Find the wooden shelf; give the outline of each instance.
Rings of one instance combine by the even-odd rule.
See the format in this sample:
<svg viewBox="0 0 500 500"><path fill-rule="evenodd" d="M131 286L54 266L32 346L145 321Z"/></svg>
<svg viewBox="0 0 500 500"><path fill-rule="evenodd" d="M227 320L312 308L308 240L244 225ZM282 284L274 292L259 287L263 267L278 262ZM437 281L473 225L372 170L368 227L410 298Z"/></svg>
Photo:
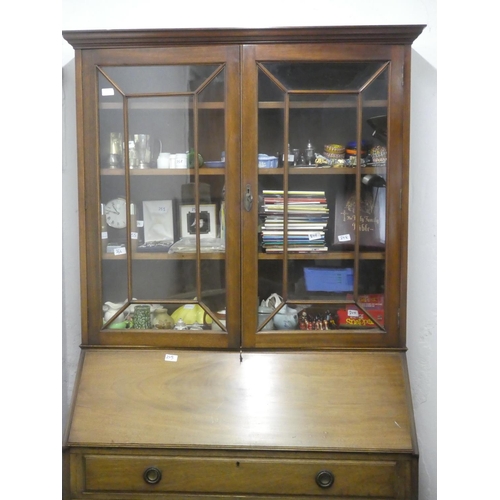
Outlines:
<svg viewBox="0 0 500 500"><path fill-rule="evenodd" d="M287 172L291 175L355 175L357 171L356 167L347 167L337 168L331 167L327 168L317 167L289 167ZM283 175L286 170L282 167L277 168L259 168L258 171L259 175ZM361 167L361 174L385 174L387 167Z"/></svg>
<svg viewBox="0 0 500 500"><path fill-rule="evenodd" d="M288 172L291 175L356 175L356 167L333 168L309 167L289 167ZM183 169L163 169L152 168L148 169L130 169L130 177L157 176L185 176L186 174L195 175L195 168ZM202 168L197 169L200 176L223 176L225 173L225 168ZM283 175L286 170L282 167L277 168L258 168L258 175ZM99 171L102 176L125 176L125 170L124 168L117 169L104 168ZM373 174L377 173L381 174L386 172L386 167L361 167L361 174Z"/></svg>
<svg viewBox="0 0 500 500"><path fill-rule="evenodd" d="M332 101L292 101L288 104L290 109L333 109L352 108L354 109L358 106L357 99L350 99L352 100ZM261 101L257 104L259 109L284 109L285 105L283 101ZM387 107L387 100L367 100L363 102L363 108L382 108ZM357 92L352 94L357 96ZM310 94L314 94L313 90ZM329 95L335 95L334 93Z"/></svg>
<svg viewBox="0 0 500 500"><path fill-rule="evenodd" d="M155 99L154 102L136 98L136 101L129 102L128 109L131 110L149 110L153 111L172 110L180 110L193 109L193 105L192 102L188 103L161 101L162 97L158 97L153 94L150 99ZM224 102L198 102L197 109L205 109L222 110L226 107ZM98 105L100 110L114 110L123 111L123 102L102 102ZM128 97L134 99L133 95Z"/></svg>
<svg viewBox="0 0 500 500"><path fill-rule="evenodd" d="M174 110L193 109L193 102L187 103L160 101L161 97L152 96L151 99L155 98L155 101L145 101L141 102L140 100L130 102L128 108L132 110L148 110L157 111L169 109ZM358 106L357 99L333 101L310 101L306 100L300 101L291 101L289 105L290 109L334 109L352 108L354 109ZM257 104L259 109L284 109L285 105L284 101L261 101ZM226 107L224 102L199 102L197 106L200 109L205 109L222 110ZM382 108L387 107L387 100L379 99L375 100L367 100L363 102L363 108ZM99 104L99 109L104 110L123 110L123 103L119 102L113 102L105 103L103 102ZM353 93L354 97L358 93ZM314 94L313 90L310 94Z"/></svg>
<svg viewBox="0 0 500 500"><path fill-rule="evenodd" d="M288 260L354 260L355 255L354 251L346 251L332 252L317 253L297 253L289 252L287 255ZM385 260L385 252L381 251L375 251L373 252L360 252L359 256L361 260ZM259 260L283 260L283 253L259 253Z"/></svg>
<svg viewBox="0 0 500 500"><path fill-rule="evenodd" d="M287 255L288 260L354 260L355 255L354 251L348 251L330 252L320 253L299 253L289 252ZM132 253L132 260L196 260L196 253L175 253L171 254L164 252L152 253L144 252ZM364 251L359 254L360 260L385 260L385 252L379 251L368 252ZM221 252L207 253L201 252L201 260L225 260L225 253ZM258 254L258 260L283 260L283 253L265 253L263 252ZM127 260L127 255L115 255L108 253L102 256L103 260L123 261Z"/></svg>
<svg viewBox="0 0 500 500"><path fill-rule="evenodd" d="M351 167L335 168L331 167L327 168L315 167L289 167L288 172L291 175L356 175L356 167ZM194 168L184 169L163 169L152 168L148 169L130 169L130 176L134 177L149 176L184 176L187 174L194 175L196 171ZM206 176L223 176L225 173L225 168L204 168L202 167L198 169L199 175ZM286 170L282 167L277 168L258 168L259 175L283 175ZM115 169L105 168L100 170L101 176L125 176L125 168ZM386 167L361 167L361 174L373 174L377 173L382 174L386 172Z"/></svg>
<svg viewBox="0 0 500 500"><path fill-rule="evenodd" d="M196 171L194 168L174 169L164 169L151 168L147 169L129 169L130 176L134 177L139 176L184 176L187 174L194 175ZM200 175L204 175L221 176L225 174L225 168L206 168L202 167L197 170ZM125 168L116 169L104 168L100 170L101 175L106 176L125 176Z"/></svg>
<svg viewBox="0 0 500 500"><path fill-rule="evenodd" d="M132 254L132 260L196 260L196 253L174 253L170 254L165 252L136 252ZM225 252L219 252L207 253L203 252L200 254L202 260L225 260ZM114 255L110 253L105 253L102 257L103 260L111 260L116 261L120 260L127 261L127 255Z"/></svg>
<svg viewBox="0 0 500 500"><path fill-rule="evenodd" d="M354 260L354 251L345 251L341 252L307 253L299 253L289 252L287 255L288 260ZM176 253L172 254L160 252L144 253L139 252L131 254L133 260L196 260L196 253ZM381 251L373 252L360 252L359 256L361 260L385 260L385 252ZM258 260L283 260L283 253L258 253ZM225 253L202 253L200 254L202 260L225 260ZM103 260L107 260L118 261L120 260L127 261L127 255L122 255L116 256L109 253L102 256Z"/></svg>

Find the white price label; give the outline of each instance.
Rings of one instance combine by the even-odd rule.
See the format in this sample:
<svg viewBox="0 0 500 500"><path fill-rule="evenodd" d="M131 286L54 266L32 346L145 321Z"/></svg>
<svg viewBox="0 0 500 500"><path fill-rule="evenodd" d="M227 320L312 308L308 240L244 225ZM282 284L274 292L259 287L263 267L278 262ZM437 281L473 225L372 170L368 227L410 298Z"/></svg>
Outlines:
<svg viewBox="0 0 500 500"><path fill-rule="evenodd" d="M359 317L359 313L358 311L353 309L349 309L348 312L348 316L351 317Z"/></svg>
<svg viewBox="0 0 500 500"><path fill-rule="evenodd" d="M194 309L195 305L196 304L185 304L184 307L184 309Z"/></svg>
<svg viewBox="0 0 500 500"><path fill-rule="evenodd" d="M350 234L345 234L343 235L339 235L338 237L338 241L342 241L340 242L347 241L351 241Z"/></svg>
<svg viewBox="0 0 500 500"><path fill-rule="evenodd" d="M108 237L108 235L107 231L102 231L101 234L101 239L107 239Z"/></svg>
<svg viewBox="0 0 500 500"><path fill-rule="evenodd" d="M318 232L314 232L316 233L309 233L309 239L310 241L315 240L321 239L322 238L322 234Z"/></svg>
<svg viewBox="0 0 500 500"><path fill-rule="evenodd" d="M133 240L137 240L138 238L138 233L136 232L131 232L131 239Z"/></svg>
<svg viewBox="0 0 500 500"><path fill-rule="evenodd" d="M144 221L142 220L138 220L137 223L137 227L140 228L144 227Z"/></svg>
<svg viewBox="0 0 500 500"><path fill-rule="evenodd" d="M126 248L124 247L114 248L114 255L118 256L119 255L125 255L126 253Z"/></svg>
<svg viewBox="0 0 500 500"><path fill-rule="evenodd" d="M170 354L166 354L165 357L165 361L174 362L176 362L178 358L178 355Z"/></svg>
<svg viewBox="0 0 500 500"><path fill-rule="evenodd" d="M102 96L113 96L114 94L114 89L112 88L103 88L102 91Z"/></svg>

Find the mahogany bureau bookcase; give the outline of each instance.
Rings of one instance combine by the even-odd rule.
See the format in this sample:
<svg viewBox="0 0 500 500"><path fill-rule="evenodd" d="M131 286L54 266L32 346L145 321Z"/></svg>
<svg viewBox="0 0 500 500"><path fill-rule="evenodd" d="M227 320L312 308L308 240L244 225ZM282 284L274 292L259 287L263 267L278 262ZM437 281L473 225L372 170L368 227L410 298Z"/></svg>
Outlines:
<svg viewBox="0 0 500 500"><path fill-rule="evenodd" d="M82 330L81 353L68 427L63 446L63 497L70 500L251 499L417 499L418 453L406 359L406 283L408 215L410 73L411 45L424 25L387 26L221 29L63 31L63 37L75 48L79 199Z"/></svg>

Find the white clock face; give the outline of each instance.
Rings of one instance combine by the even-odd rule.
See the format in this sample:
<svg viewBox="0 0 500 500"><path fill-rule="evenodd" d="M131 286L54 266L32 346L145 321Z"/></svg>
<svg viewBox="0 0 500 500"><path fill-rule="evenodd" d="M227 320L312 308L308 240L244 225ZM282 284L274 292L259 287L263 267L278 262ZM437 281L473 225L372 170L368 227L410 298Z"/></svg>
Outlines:
<svg viewBox="0 0 500 500"><path fill-rule="evenodd" d="M122 198L116 198L106 203L104 210L105 215L107 224L111 227L119 229L126 227L126 223L127 205L126 200Z"/></svg>

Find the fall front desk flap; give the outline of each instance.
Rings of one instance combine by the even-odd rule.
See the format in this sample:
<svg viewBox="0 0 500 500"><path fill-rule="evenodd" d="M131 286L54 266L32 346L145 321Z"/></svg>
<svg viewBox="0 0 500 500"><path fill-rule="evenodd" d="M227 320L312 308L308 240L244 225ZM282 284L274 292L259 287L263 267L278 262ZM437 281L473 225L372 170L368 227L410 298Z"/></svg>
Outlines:
<svg viewBox="0 0 500 500"><path fill-rule="evenodd" d="M69 446L109 445L114 446L173 446L279 448L405 452L410 453L415 450L406 379L406 360L402 352L244 353L234 352L209 352L170 350L85 350L68 441Z"/></svg>

